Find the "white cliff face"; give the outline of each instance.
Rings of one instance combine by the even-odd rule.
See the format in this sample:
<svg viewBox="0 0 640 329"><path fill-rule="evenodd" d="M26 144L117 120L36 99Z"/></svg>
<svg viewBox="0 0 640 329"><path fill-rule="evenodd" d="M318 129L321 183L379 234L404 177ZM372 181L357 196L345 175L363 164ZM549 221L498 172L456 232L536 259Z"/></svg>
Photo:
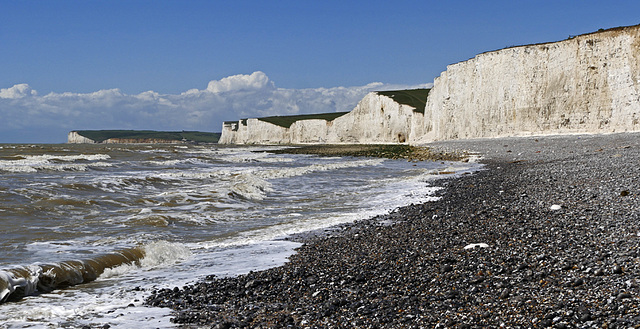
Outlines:
<svg viewBox="0 0 640 329"><path fill-rule="evenodd" d="M553 133L604 132L638 131L640 127L640 27L635 26L585 35L554 43L515 47L481 54L467 61L451 65L436 79L428 97L423 125L424 134L412 136L411 142L465 138L506 136Z"/></svg>
<svg viewBox="0 0 640 329"><path fill-rule="evenodd" d="M289 129L285 128L253 118L231 123L229 122L224 123L221 137L218 143L223 144L289 144L290 138L288 131Z"/></svg>
<svg viewBox="0 0 640 329"><path fill-rule="evenodd" d="M95 143L95 141L80 135L76 131L72 131L68 133L68 143Z"/></svg>
<svg viewBox="0 0 640 329"><path fill-rule="evenodd" d="M288 131L290 139L289 138L289 143L294 144L305 144L328 143L328 135L332 128L332 121L328 121L321 119L312 119L310 120L302 120L294 122L291 126Z"/></svg>
<svg viewBox="0 0 640 329"><path fill-rule="evenodd" d="M411 126L412 116L420 116L423 114L415 112L413 107L395 102L392 98L372 92L365 96L352 111L345 115L333 120L332 130L328 140L334 143L406 143L411 133L412 124Z"/></svg>
<svg viewBox="0 0 640 329"><path fill-rule="evenodd" d="M290 140L290 137L288 133L288 129L266 122L253 118L255 119L248 119L247 122L249 129L246 130L244 144L288 144Z"/></svg>
<svg viewBox="0 0 640 329"><path fill-rule="evenodd" d="M438 140L542 134L593 133L640 131L640 26L632 26L583 35L559 42L515 47L484 53L466 61L451 65L435 81L428 98L424 114L415 111L412 107L400 104L388 97L373 93L367 94L351 112L329 122L322 120L305 120L297 122L287 129L254 119L247 120L245 125L238 123L235 129L225 123L220 143L254 144L347 143L404 143L417 144Z"/></svg>
<svg viewBox="0 0 640 329"><path fill-rule="evenodd" d="M352 111L331 121L319 119L300 120L293 123L288 129L256 119L242 120L238 122L226 122L223 126L222 134L219 143L224 144L315 144L319 143L338 144L353 143L357 144L374 143L406 143L411 133L412 121L415 116L423 117L422 113L415 113L413 107L397 103L391 98L372 92L365 96Z"/></svg>
<svg viewBox="0 0 640 329"><path fill-rule="evenodd" d="M237 132L239 128L240 121L229 121L223 123L222 130L220 138L218 142L220 144L239 144L236 141L238 133Z"/></svg>

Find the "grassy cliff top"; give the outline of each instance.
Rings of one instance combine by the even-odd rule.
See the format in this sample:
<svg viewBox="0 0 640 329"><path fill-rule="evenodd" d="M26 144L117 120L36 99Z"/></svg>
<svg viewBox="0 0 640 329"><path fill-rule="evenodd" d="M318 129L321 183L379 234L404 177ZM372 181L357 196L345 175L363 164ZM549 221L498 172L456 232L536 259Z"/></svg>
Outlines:
<svg viewBox="0 0 640 329"><path fill-rule="evenodd" d="M379 95L383 95L392 98L396 102L402 104L408 105L414 107L416 112L424 113L426 102L430 89L413 89L409 90L403 90L385 91L381 91L377 92Z"/></svg>
<svg viewBox="0 0 640 329"><path fill-rule="evenodd" d="M331 121L350 112L335 112L333 113L311 114L302 115L284 116L275 116L259 118L257 119L262 121L286 128L290 128L293 123L297 121L317 119Z"/></svg>
<svg viewBox="0 0 640 329"><path fill-rule="evenodd" d="M99 143L110 138L131 139L149 139L172 140L184 140L192 142L213 143L217 143L220 137L220 133L189 131L172 132L168 131L136 130L77 130L76 132L80 135Z"/></svg>

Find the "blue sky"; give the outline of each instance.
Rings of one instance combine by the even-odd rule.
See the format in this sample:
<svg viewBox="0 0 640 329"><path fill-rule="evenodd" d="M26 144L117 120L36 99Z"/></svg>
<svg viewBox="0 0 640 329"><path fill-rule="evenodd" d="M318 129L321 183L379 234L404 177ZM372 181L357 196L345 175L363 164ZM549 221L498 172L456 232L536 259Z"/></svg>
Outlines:
<svg viewBox="0 0 640 329"><path fill-rule="evenodd" d="M479 53L515 45L554 41L604 28L640 24L640 1L614 1L321 1L135 1L17 1L0 0L0 117L0 142L65 142L67 131L75 129L148 129L220 131L221 122L245 117L350 110L364 94L371 90L420 87L432 82L449 64L468 59Z"/></svg>

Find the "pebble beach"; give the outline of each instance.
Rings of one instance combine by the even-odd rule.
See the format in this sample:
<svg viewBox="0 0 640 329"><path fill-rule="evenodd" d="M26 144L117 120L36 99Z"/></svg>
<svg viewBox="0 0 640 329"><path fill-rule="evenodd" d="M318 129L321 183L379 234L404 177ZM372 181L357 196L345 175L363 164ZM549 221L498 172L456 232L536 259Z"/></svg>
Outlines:
<svg viewBox="0 0 640 329"><path fill-rule="evenodd" d="M465 152L479 157L484 170L439 181L441 200L400 208L389 214L334 228L325 232L290 238L304 243L285 265L236 277L221 278L210 276L195 285L155 291L145 302L149 305L173 308L175 316L172 321L187 328L593 328L632 328L640 325L640 149L640 133L602 135L535 136L452 141L432 143L427 147L439 152Z"/></svg>

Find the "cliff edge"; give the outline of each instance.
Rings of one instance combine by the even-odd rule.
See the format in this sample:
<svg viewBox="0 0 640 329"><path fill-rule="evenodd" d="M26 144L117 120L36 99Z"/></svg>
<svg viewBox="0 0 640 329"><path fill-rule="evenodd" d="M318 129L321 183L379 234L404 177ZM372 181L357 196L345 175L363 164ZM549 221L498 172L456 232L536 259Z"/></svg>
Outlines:
<svg viewBox="0 0 640 329"><path fill-rule="evenodd" d="M514 47L480 54L469 60L451 65L435 81L425 109L425 133L411 142L454 139L542 134L621 132L640 130L640 25L613 29L578 36L558 42Z"/></svg>
<svg viewBox="0 0 640 329"><path fill-rule="evenodd" d="M281 120L293 119L289 125L279 125L270 118L254 118L224 122L220 140L220 144L373 144L388 144L407 143L412 132L413 122L417 117L422 118L427 95L430 89L416 89L379 92L372 92L366 95L351 112L329 113L325 114L281 117Z"/></svg>
<svg viewBox="0 0 640 329"><path fill-rule="evenodd" d="M624 132L629 131L640 131L640 25L610 29L573 37L562 41L513 47L480 54L469 60L450 65L434 82L433 88L423 95L396 95L392 92L369 93L351 112L331 120L300 120L285 129L256 118L224 123L221 143L252 144L349 143L398 143L421 144L439 140L547 134ZM411 106L400 99L413 99Z"/></svg>
<svg viewBox="0 0 640 329"><path fill-rule="evenodd" d="M76 131L72 131L68 133L68 139L67 143L73 143L88 144L92 144L96 143L96 141L81 135Z"/></svg>

